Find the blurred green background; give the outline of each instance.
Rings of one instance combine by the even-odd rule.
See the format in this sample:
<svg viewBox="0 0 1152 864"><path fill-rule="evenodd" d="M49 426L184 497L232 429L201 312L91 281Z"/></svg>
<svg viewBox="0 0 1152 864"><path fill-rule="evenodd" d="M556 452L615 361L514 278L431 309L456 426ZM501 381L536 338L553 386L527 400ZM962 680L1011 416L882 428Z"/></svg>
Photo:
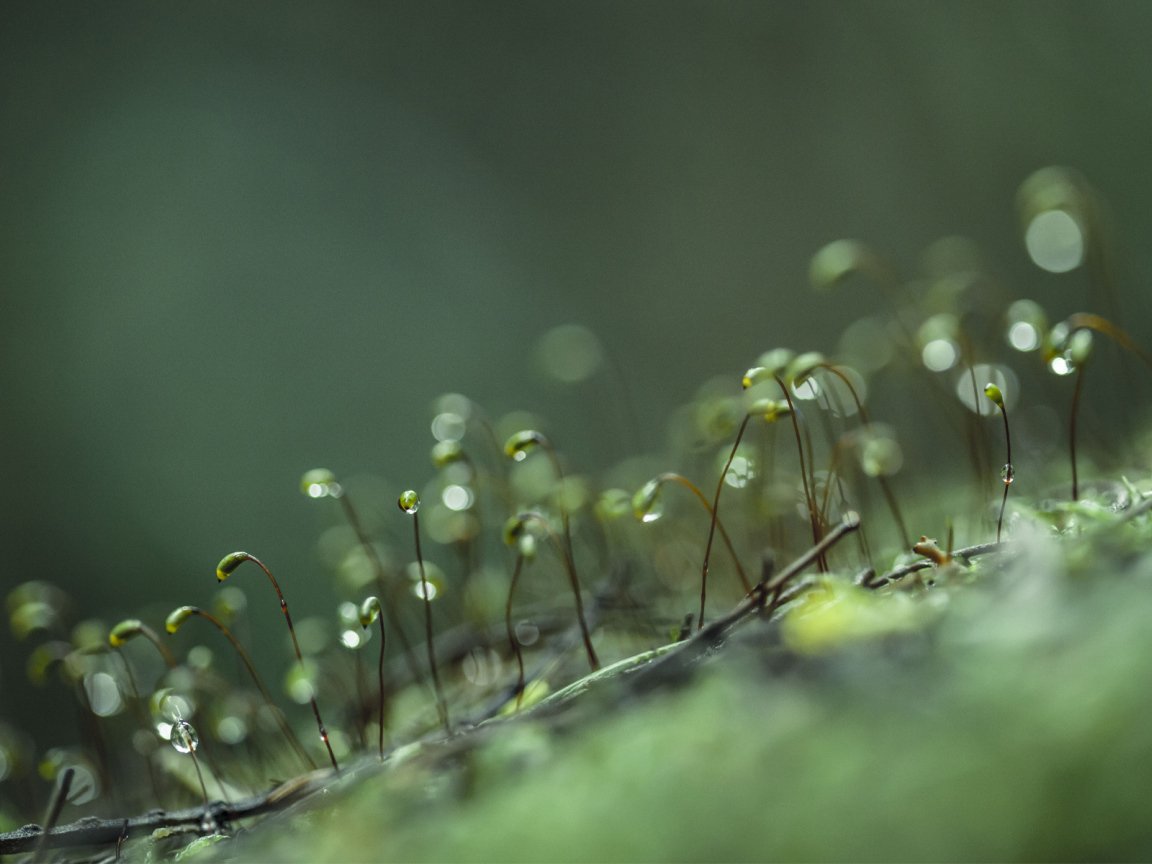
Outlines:
<svg viewBox="0 0 1152 864"><path fill-rule="evenodd" d="M925 245L947 234L971 237L1013 293L1041 300L1057 318L1084 306L1084 273L1045 274L1027 261L1013 200L1018 184L1040 166L1065 163L1081 170L1112 205L1126 328L1149 342L1144 275L1152 271L1149 153L1152 9L1148 3L826 3L820 2L324 3L5 3L0 6L0 495L0 587L39 577L66 587L84 612L114 622L146 607L209 602L218 558L238 548L260 555L278 574L291 603L328 612L332 595L312 552L323 516L297 489L300 473L316 466L383 477L398 490L429 480L430 402L445 391L463 392L496 416L521 407L547 418L557 445L590 471L630 455L604 384L557 390L531 370L531 345L550 326L577 321L597 333L619 361L641 418L643 448L659 449L669 414L713 374L737 375L770 346L833 351L842 328L880 303L870 290L816 298L807 288L808 259L825 242L850 235L870 242L912 272ZM21 682L27 649L0 635L0 714L36 731L40 747L75 739L64 692L29 692ZM280 628L268 588L252 580L247 589L260 624Z"/></svg>

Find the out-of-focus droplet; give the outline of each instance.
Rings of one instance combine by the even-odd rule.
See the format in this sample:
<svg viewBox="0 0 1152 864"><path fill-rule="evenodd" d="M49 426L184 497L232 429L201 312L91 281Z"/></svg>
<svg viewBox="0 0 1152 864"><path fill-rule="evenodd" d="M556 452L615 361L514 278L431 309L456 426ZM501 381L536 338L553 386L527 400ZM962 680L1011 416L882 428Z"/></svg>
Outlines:
<svg viewBox="0 0 1152 864"><path fill-rule="evenodd" d="M201 671L206 671L211 667L213 659L213 653L211 649L203 645L198 645L192 647L188 652L186 660L188 666Z"/></svg>
<svg viewBox="0 0 1152 864"><path fill-rule="evenodd" d="M474 502L474 494L469 487L460 485L453 484L444 488L441 493L441 499L444 505L454 511L461 511L466 510L471 507Z"/></svg>
<svg viewBox="0 0 1152 864"><path fill-rule="evenodd" d="M216 731L217 738L226 744L233 745L243 742L248 734L248 727L244 720L237 716L230 715L222 718L217 722Z"/></svg>
<svg viewBox="0 0 1152 864"><path fill-rule="evenodd" d="M956 343L949 339L942 338L933 340L924 345L921 354L923 365L932 372L943 372L954 367L959 358L959 348Z"/></svg>
<svg viewBox="0 0 1152 864"><path fill-rule="evenodd" d="M519 536L517 540L517 546L518 552L526 561L530 561L535 558L537 551L537 539L533 534L526 532Z"/></svg>
<svg viewBox="0 0 1152 864"><path fill-rule="evenodd" d="M307 704L315 696L316 690L315 682L316 678L316 668L313 662L307 659L302 663L294 663L286 674L284 682L284 689L289 698L297 704Z"/></svg>
<svg viewBox="0 0 1152 864"><path fill-rule="evenodd" d="M332 472L326 469L312 469L303 475L301 481L301 491L306 495L313 498L318 498L331 495L338 497L341 490Z"/></svg>
<svg viewBox="0 0 1152 864"><path fill-rule="evenodd" d="M1028 253L1035 264L1045 270L1054 273L1063 273L1073 270L1083 262L1085 246L1083 229L1077 220L1065 210L1054 209L1039 213L1033 217L1025 232L1025 243Z"/></svg>
<svg viewBox="0 0 1152 864"><path fill-rule="evenodd" d="M360 632L348 629L343 631L340 635L340 641L346 648L355 649L359 647L362 643Z"/></svg>
<svg viewBox="0 0 1152 864"><path fill-rule="evenodd" d="M84 689L92 712L98 716L105 717L112 716L120 712L124 706L118 686L114 678L109 674L102 672L96 672L84 676Z"/></svg>
<svg viewBox="0 0 1152 864"><path fill-rule="evenodd" d="M537 346L537 359L544 372L553 379L566 384L578 383L590 377L599 367L603 359L603 349L595 334L585 327L573 323L556 327L544 334Z"/></svg>
<svg viewBox="0 0 1152 864"><path fill-rule="evenodd" d="M897 473L902 465L903 458L901 449L898 443L892 438L884 436L869 436L862 447L860 458L861 467L865 474L872 477L891 476Z"/></svg>
<svg viewBox="0 0 1152 864"><path fill-rule="evenodd" d="M399 496L398 503L399 507L406 513L411 514L417 513L420 503L418 494L413 490L407 490Z"/></svg>
<svg viewBox="0 0 1152 864"><path fill-rule="evenodd" d="M895 356L896 342L889 333L885 322L881 317L872 316L859 319L847 327L842 333L838 343L839 354L865 375L879 370L890 364Z"/></svg>
<svg viewBox="0 0 1152 864"><path fill-rule="evenodd" d="M1008 342L1014 349L1023 352L1029 352L1039 347L1041 340L1041 333L1031 322L1019 321L1009 327L1007 336Z"/></svg>
<svg viewBox="0 0 1152 864"><path fill-rule="evenodd" d="M724 478L726 484L734 488L743 489L756 476L755 463L751 458L744 455L736 455L729 466ZM720 454L726 462L726 454Z"/></svg>
<svg viewBox="0 0 1152 864"><path fill-rule="evenodd" d="M452 441L459 441L464 435L466 431L466 421L464 417L452 412L443 412L435 416L431 423L431 431L434 438L439 442Z"/></svg>
<svg viewBox="0 0 1152 864"><path fill-rule="evenodd" d="M514 631L517 642L523 646L529 646L533 644L538 640L540 633L539 629L529 620L521 620L515 624Z"/></svg>
<svg viewBox="0 0 1152 864"><path fill-rule="evenodd" d="M186 721L181 719L175 722L171 735L171 743L178 752L186 754L198 749L199 743L198 736L194 728Z"/></svg>
<svg viewBox="0 0 1152 864"><path fill-rule="evenodd" d="M422 582L419 562L411 562L406 569L413 595L424 600L424 584L426 581L428 592L428 600L433 601L442 596L446 589L446 576L439 566L432 562L424 561L424 578Z"/></svg>

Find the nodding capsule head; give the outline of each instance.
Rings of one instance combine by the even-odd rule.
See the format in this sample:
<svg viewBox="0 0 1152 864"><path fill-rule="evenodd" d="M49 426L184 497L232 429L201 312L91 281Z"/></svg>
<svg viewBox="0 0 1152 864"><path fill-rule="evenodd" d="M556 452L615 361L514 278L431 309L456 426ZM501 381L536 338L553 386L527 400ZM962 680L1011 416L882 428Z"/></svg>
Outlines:
<svg viewBox="0 0 1152 864"><path fill-rule="evenodd" d="M368 596L362 603L359 610L359 620L363 628L369 627L378 617L381 611L380 602L376 596Z"/></svg>
<svg viewBox="0 0 1152 864"><path fill-rule="evenodd" d="M238 568L243 562L252 558L247 552L238 552L231 553L223 558L218 565L217 570L217 575L218 581L222 581Z"/></svg>
<svg viewBox="0 0 1152 864"><path fill-rule="evenodd" d="M547 444L547 439L540 433L534 430L523 430L511 436L505 444L504 451L507 456L517 461L524 459L531 448L538 445L543 446Z"/></svg>
<svg viewBox="0 0 1152 864"><path fill-rule="evenodd" d="M785 400L778 400L766 398L756 400L748 407L748 414L761 414L766 422L774 422L781 417L790 415L790 408L789 403Z"/></svg>
<svg viewBox="0 0 1152 864"><path fill-rule="evenodd" d="M401 510L410 515L414 514L418 511L420 504L419 495L413 490L407 490L400 495L398 501L398 505Z"/></svg>
<svg viewBox="0 0 1152 864"><path fill-rule="evenodd" d="M193 614L199 611L196 607L190 606L181 606L173 611L166 619L166 631L171 634L175 633L184 622Z"/></svg>
<svg viewBox="0 0 1152 864"><path fill-rule="evenodd" d="M505 523L502 532L502 537L505 544L509 546L514 546L526 530L526 522L523 515L511 516Z"/></svg>
<svg viewBox="0 0 1152 864"><path fill-rule="evenodd" d="M988 398L1003 410L1004 405L1004 401L1002 393L999 387L993 383L989 383L985 386L984 391Z"/></svg>
<svg viewBox="0 0 1152 864"><path fill-rule="evenodd" d="M464 451L459 441L451 440L443 440L434 445L431 451L431 461L435 467L442 468L464 459Z"/></svg>
<svg viewBox="0 0 1152 864"><path fill-rule="evenodd" d="M109 642L112 647L120 647L129 640L142 634L144 625L139 619L126 619L112 628L109 637Z"/></svg>
<svg viewBox="0 0 1152 864"><path fill-rule="evenodd" d="M659 498L662 485L659 478L654 478L646 483L634 494L632 501L632 506L635 517L641 521L650 521L649 517Z"/></svg>
<svg viewBox="0 0 1152 864"><path fill-rule="evenodd" d="M812 351L795 356L787 365L783 377L788 383L800 383L822 364L827 362L823 354Z"/></svg>
<svg viewBox="0 0 1152 864"><path fill-rule="evenodd" d="M747 370L742 379L742 385L745 390L762 381L771 379L771 374L768 370L761 366L756 366Z"/></svg>

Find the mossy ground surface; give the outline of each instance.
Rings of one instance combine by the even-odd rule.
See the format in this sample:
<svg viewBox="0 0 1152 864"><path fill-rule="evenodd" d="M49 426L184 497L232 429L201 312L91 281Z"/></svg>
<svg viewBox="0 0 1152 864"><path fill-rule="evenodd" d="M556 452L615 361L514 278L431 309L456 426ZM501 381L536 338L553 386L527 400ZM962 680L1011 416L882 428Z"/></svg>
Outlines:
<svg viewBox="0 0 1152 864"><path fill-rule="evenodd" d="M491 724L446 744L429 743L381 767L370 764L319 796L201 853L216 860L332 861L981 860L1144 859L1152 855L1152 816L1147 785L1152 772L1152 558L1148 515L1128 521L1102 510L1094 517L1042 514L1018 520L1009 551L979 560L971 570L934 570L932 586L894 586L871 595L833 578L781 619L751 620L705 661L641 694L624 681L591 688L558 714Z"/></svg>

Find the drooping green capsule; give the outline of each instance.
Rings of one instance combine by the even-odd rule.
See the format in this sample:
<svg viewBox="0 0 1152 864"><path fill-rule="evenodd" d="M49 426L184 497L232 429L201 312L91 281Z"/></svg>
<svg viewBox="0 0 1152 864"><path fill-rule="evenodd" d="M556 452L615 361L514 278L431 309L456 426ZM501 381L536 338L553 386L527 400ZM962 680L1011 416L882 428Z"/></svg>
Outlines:
<svg viewBox="0 0 1152 864"><path fill-rule="evenodd" d="M464 456L463 448L459 441L453 440L441 440L433 447L431 453L431 461L435 467L442 468L462 460Z"/></svg>
<svg viewBox="0 0 1152 864"><path fill-rule="evenodd" d="M626 491L617 487L603 491L593 508L593 513L599 522L608 522L621 517L628 513L632 496Z"/></svg>
<svg viewBox="0 0 1152 864"><path fill-rule="evenodd" d="M218 565L217 570L217 575L218 581L223 581L245 561L251 559L249 553L240 551L231 553L223 558Z"/></svg>
<svg viewBox="0 0 1152 864"><path fill-rule="evenodd" d="M359 614L359 620L362 627L367 628L377 619L381 612L380 602L376 596L368 596L363 602L360 607Z"/></svg>
<svg viewBox="0 0 1152 864"><path fill-rule="evenodd" d="M138 619L126 619L112 628L109 637L109 642L112 647L120 647L129 640L139 635L143 632L143 623Z"/></svg>
<svg viewBox="0 0 1152 864"><path fill-rule="evenodd" d="M642 522L651 522L659 519L663 512L659 504L662 485L658 477L644 484L634 495L632 501L633 510L637 519Z"/></svg>
<svg viewBox="0 0 1152 864"><path fill-rule="evenodd" d="M187 606L183 606L174 610L166 619L166 631L171 634L175 633L184 622L192 615L198 611L197 607Z"/></svg>
<svg viewBox="0 0 1152 864"><path fill-rule="evenodd" d="M773 422L790 414L790 406L786 400L765 398L756 400L749 405L748 414L760 414L766 422Z"/></svg>
<svg viewBox="0 0 1152 864"><path fill-rule="evenodd" d="M540 433L534 430L523 430L511 436L507 441L504 448L505 454L516 461L522 461L526 456L528 450L535 446L545 446L548 440Z"/></svg>
<svg viewBox="0 0 1152 864"><path fill-rule="evenodd" d="M401 494L398 500L398 505L402 511L410 515L414 514L418 511L420 504L419 496L415 490L408 490Z"/></svg>
<svg viewBox="0 0 1152 864"><path fill-rule="evenodd" d="M1004 401L1002 393L999 387L993 383L988 383L983 390L989 399L1002 409L1004 408Z"/></svg>
<svg viewBox="0 0 1152 864"><path fill-rule="evenodd" d="M509 546L515 545L520 537L526 530L525 519L521 516L512 516L505 522L502 533L502 537L505 544Z"/></svg>
<svg viewBox="0 0 1152 864"><path fill-rule="evenodd" d="M742 385L744 389L748 389L756 384L766 380L770 380L772 376L763 366L756 366L747 370L742 379Z"/></svg>
<svg viewBox="0 0 1152 864"><path fill-rule="evenodd" d="M795 357L789 362L785 369L784 378L788 383L798 383L811 374L817 367L826 362L824 355L815 351L806 352Z"/></svg>

